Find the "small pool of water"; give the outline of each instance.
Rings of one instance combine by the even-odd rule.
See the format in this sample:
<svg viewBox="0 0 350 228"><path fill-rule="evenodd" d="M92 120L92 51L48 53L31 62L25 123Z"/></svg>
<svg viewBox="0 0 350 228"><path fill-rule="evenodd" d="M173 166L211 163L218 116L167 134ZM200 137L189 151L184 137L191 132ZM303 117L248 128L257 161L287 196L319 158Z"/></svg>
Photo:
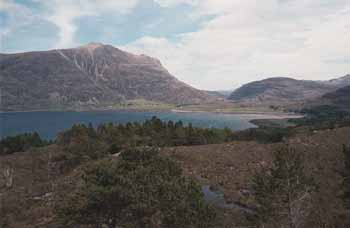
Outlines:
<svg viewBox="0 0 350 228"><path fill-rule="evenodd" d="M255 214L254 210L238 203L232 202L227 202L224 197L223 189L219 187L217 189L213 190L211 189L210 185L203 185L202 187L202 191L204 195L204 198L207 203L211 204L220 208L229 209L237 209L249 214Z"/></svg>

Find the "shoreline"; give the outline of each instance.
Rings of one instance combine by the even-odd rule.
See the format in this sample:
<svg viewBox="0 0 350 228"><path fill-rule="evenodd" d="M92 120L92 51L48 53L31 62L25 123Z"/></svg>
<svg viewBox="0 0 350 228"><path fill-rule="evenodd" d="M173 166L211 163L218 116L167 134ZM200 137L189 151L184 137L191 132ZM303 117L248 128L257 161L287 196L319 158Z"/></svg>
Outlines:
<svg viewBox="0 0 350 228"><path fill-rule="evenodd" d="M229 112L219 111L211 111L191 110L184 110L172 109L171 112L180 113L209 113L218 114L237 115L247 115L251 116L264 117L263 119L281 119L298 118L302 118L305 116L300 114L287 112L263 112L255 111L257 112L251 111ZM258 118L256 119L260 119L262 118Z"/></svg>
<svg viewBox="0 0 350 228"><path fill-rule="evenodd" d="M287 119L302 118L305 116L296 113L278 112L274 112L252 111L239 111L235 112L231 111L221 111L191 110L169 109L138 109L99 109L93 110L95 109L89 110L72 110L66 109L68 110L56 109L40 109L34 110L4 111L0 111L0 114L15 113L23 113L46 112L107 112L107 111L111 112L115 111L116 112L120 111L131 112L162 112L185 113L207 113L218 114L244 116L250 117L255 116L252 120L263 119Z"/></svg>
<svg viewBox="0 0 350 228"><path fill-rule="evenodd" d="M0 111L0 114L13 113L22 113L41 112L97 112L116 111L127 111L132 112L130 111L139 112L168 112L172 110L155 109L151 110L153 109L95 109L87 110L89 109L83 110L74 110L66 109L68 110L56 109L39 109L37 110L32 110L14 111Z"/></svg>
<svg viewBox="0 0 350 228"><path fill-rule="evenodd" d="M301 118L305 116L295 113L272 112L252 111L247 111L229 112L221 111L191 110L169 109L113 109L79 110L64 110L56 109L58 110L52 109L36 109L38 110L6 111L0 111L0 114L13 113L21 113L44 112L104 112L108 111L115 112L121 111L134 112L162 112L185 113L210 113L215 114L238 115L247 115L252 116L256 115L258 120L260 116L265 118L262 119L280 119L297 118Z"/></svg>

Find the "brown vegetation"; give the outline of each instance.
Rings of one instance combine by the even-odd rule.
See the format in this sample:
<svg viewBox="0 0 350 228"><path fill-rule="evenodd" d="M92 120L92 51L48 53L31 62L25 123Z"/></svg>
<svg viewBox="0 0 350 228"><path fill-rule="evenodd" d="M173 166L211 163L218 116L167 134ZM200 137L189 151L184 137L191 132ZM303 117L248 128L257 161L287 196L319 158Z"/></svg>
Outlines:
<svg viewBox="0 0 350 228"><path fill-rule="evenodd" d="M54 210L54 205L60 202L62 194L70 189L79 178L81 171L80 166L75 167L70 164L66 154L61 146L52 145L42 148L34 149L26 153L17 153L0 157L0 188L2 223L5 227L49 227L57 222ZM272 152L279 148L282 143L262 144L255 142L236 142L195 146L182 146L162 149L161 153L176 159L182 166L185 174L196 178L203 183L213 186L219 186L223 189L227 202L237 202L250 207L255 207L254 197L251 191L251 181L254 174L260 167L268 167L272 160ZM305 155L307 173L313 175L319 187L319 192L312 197L318 207L313 210L312 219L308 220L308 227L345 227L344 217L339 217L342 207L337 195L341 178L337 170L341 169L343 165L342 144L350 144L350 127L340 128L339 129L300 133L285 141L292 147ZM222 209L222 227L230 227L240 225L248 226L250 222L242 211L238 209Z"/></svg>

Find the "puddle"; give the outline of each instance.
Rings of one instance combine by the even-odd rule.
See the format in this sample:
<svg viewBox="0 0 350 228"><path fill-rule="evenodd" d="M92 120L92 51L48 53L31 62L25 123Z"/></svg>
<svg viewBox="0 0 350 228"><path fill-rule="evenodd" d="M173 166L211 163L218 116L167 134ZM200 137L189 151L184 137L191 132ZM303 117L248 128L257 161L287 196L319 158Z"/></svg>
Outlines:
<svg viewBox="0 0 350 228"><path fill-rule="evenodd" d="M227 202L224 197L223 190L222 188L214 189L216 190L211 189L210 185L203 185L202 188L202 193L203 191L205 201L210 204L214 205L220 208L229 209L237 209L249 214L255 214L255 211L252 209L238 203L232 202Z"/></svg>

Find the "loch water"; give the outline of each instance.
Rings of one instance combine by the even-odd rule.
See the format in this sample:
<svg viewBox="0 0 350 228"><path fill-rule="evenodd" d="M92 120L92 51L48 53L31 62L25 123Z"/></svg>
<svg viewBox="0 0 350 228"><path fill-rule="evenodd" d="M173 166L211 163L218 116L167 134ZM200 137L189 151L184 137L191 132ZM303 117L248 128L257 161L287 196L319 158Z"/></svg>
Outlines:
<svg viewBox="0 0 350 228"><path fill-rule="evenodd" d="M169 111L165 112L151 112L129 111L86 111L82 112L66 111L34 111L32 112L14 112L0 113L0 137L9 136L29 132L38 132L44 139L54 139L56 135L60 132L70 128L74 124L81 123L86 124L91 123L96 127L98 124L111 122L115 123L142 122L155 116L164 121L177 121L181 120L184 124L192 123L193 126L209 128L229 128L233 130L241 130L256 127L256 126L248 121L259 118L257 115L241 114L225 114L202 112L173 112Z"/></svg>

